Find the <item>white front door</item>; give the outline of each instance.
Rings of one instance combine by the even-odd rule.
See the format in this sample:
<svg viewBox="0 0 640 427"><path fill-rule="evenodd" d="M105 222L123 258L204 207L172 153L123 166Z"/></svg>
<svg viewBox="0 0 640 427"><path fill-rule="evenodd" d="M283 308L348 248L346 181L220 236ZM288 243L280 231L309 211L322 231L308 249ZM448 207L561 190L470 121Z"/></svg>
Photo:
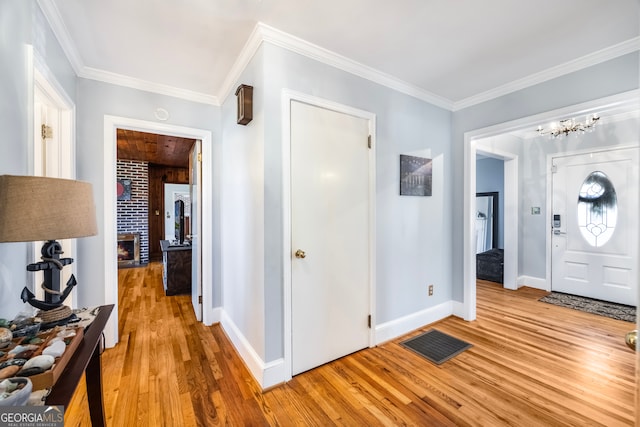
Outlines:
<svg viewBox="0 0 640 427"><path fill-rule="evenodd" d="M552 290L577 295L636 306L638 267L638 148L628 148L553 158L552 274Z"/></svg>
<svg viewBox="0 0 640 427"><path fill-rule="evenodd" d="M291 111L291 186L292 308L292 374L297 374L369 346L369 330L368 326L370 278L369 222L370 218L368 120L298 102L292 100Z"/></svg>

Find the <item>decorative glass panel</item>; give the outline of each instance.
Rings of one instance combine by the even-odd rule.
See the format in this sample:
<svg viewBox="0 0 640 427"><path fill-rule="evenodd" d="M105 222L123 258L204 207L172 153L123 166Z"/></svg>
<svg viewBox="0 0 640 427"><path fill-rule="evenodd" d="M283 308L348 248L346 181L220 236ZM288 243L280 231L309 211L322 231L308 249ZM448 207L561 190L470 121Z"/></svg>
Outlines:
<svg viewBox="0 0 640 427"><path fill-rule="evenodd" d="M613 185L607 176L602 171L593 171L585 180L580 189L578 200L578 224L582 235L591 246L600 247L604 245L613 235L617 219L617 201L616 192Z"/></svg>

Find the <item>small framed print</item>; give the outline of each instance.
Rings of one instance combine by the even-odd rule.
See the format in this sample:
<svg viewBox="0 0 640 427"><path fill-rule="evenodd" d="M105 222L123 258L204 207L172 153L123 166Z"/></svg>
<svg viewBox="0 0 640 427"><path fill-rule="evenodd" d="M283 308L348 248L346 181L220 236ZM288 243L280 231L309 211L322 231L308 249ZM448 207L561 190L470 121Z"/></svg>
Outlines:
<svg viewBox="0 0 640 427"><path fill-rule="evenodd" d="M415 196L432 196L432 159L418 157L406 155L400 155L400 195Z"/></svg>
<svg viewBox="0 0 640 427"><path fill-rule="evenodd" d="M117 179L117 201L126 201L131 200L131 179Z"/></svg>

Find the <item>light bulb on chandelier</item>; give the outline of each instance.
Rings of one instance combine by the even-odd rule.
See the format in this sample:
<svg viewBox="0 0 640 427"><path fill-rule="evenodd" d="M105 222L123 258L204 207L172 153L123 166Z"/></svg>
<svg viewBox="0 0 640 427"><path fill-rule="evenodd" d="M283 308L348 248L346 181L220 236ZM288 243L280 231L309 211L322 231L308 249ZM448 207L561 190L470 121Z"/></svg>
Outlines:
<svg viewBox="0 0 640 427"><path fill-rule="evenodd" d="M558 122L553 122L549 125L549 129L546 129L541 126L538 126L537 131L540 135L548 135L552 138L557 138L561 136L566 136L573 132L582 134L586 132L591 132L599 121L600 117L596 113L586 116L584 122L577 121L573 118L562 120Z"/></svg>

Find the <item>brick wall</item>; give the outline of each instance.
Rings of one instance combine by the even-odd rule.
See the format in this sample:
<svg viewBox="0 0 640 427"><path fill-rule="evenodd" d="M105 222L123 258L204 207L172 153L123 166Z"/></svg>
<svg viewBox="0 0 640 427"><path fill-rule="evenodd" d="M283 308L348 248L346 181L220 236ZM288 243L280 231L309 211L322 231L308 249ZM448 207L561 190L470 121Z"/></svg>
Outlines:
<svg viewBox="0 0 640 427"><path fill-rule="evenodd" d="M149 261L149 234L148 219L149 179L148 162L125 160L117 160L117 179L131 179L131 200L123 201L117 201L117 230L118 234L125 233L140 233L140 260L141 264L147 264Z"/></svg>

